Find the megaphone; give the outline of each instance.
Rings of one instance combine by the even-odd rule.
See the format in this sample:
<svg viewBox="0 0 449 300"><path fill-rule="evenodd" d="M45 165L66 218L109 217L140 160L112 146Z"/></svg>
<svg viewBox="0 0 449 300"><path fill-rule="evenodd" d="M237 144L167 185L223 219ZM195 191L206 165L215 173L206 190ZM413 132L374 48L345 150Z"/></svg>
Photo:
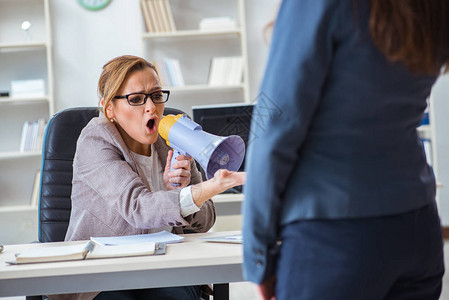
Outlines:
<svg viewBox="0 0 449 300"><path fill-rule="evenodd" d="M237 171L240 167L243 161L245 153L245 145L243 139L237 135L232 135L227 137L217 136L203 131L201 126L191 120L184 114L168 115L162 118L158 127L158 131L161 137L166 141L167 145L173 148L174 152L171 163L173 165L177 156L182 154L187 156L191 156L200 164L204 171L207 179L212 178L217 170L222 169L226 169L230 171Z"/></svg>

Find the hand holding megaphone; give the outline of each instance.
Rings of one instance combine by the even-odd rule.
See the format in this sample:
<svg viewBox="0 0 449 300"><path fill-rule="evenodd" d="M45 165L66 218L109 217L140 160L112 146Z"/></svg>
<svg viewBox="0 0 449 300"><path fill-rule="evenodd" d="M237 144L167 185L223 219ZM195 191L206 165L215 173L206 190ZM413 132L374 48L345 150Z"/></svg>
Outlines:
<svg viewBox="0 0 449 300"><path fill-rule="evenodd" d="M234 135L227 137L216 136L203 131L200 125L192 121L186 115L181 114L177 115L168 115L162 118L158 127L159 134L165 139L167 144L175 150L170 164L175 163L178 155L192 156L201 166L205 172L207 179L213 178L216 172L220 169L226 169L230 171L237 171L240 167L243 161L245 153L245 144L240 136Z"/></svg>
<svg viewBox="0 0 449 300"><path fill-rule="evenodd" d="M163 177L164 182L169 190L173 187L185 187L189 185L191 180L191 162L193 158L190 156L179 155L173 159L174 155L174 151L170 150L167 156L167 162L165 166Z"/></svg>

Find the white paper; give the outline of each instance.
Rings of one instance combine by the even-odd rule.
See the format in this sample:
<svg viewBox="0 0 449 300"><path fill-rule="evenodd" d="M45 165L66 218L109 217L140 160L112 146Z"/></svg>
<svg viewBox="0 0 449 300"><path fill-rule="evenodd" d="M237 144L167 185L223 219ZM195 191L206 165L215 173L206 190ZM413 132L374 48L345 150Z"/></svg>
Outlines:
<svg viewBox="0 0 449 300"><path fill-rule="evenodd" d="M105 237L91 237L91 240L98 244L103 245L122 245L139 243L154 242L175 243L184 241L184 237L179 236L166 231L162 231L156 233L136 235L125 236Z"/></svg>
<svg viewBox="0 0 449 300"><path fill-rule="evenodd" d="M242 234L234 234L236 235L224 236L218 236L214 237L202 238L201 240L205 241L210 242L227 243L240 244L244 241L243 240Z"/></svg>

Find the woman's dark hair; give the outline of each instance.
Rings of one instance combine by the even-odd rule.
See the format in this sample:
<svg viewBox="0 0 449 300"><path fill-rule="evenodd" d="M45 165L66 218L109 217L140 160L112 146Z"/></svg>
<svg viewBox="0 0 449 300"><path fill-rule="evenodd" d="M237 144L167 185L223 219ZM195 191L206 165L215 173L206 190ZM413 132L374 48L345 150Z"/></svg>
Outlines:
<svg viewBox="0 0 449 300"><path fill-rule="evenodd" d="M369 23L370 34L375 45L390 61L401 62L410 70L415 73L434 74L439 74L442 66L445 73L449 71L449 0L370 0L371 12Z"/></svg>

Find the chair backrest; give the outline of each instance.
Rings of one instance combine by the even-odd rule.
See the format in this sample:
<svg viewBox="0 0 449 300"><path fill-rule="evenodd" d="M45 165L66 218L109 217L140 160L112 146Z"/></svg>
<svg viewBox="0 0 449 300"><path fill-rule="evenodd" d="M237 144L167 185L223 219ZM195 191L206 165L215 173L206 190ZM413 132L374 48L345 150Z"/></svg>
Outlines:
<svg viewBox="0 0 449 300"><path fill-rule="evenodd" d="M71 197L73 166L73 160L76 148L76 144L81 131L93 117L98 116L98 107L81 107L79 108L70 108L57 113L49 120L45 133L42 152L41 175L40 183L39 206L38 238L40 242L55 242L64 240L69 223L71 208ZM171 108L165 108L164 115L185 113L180 110Z"/></svg>

